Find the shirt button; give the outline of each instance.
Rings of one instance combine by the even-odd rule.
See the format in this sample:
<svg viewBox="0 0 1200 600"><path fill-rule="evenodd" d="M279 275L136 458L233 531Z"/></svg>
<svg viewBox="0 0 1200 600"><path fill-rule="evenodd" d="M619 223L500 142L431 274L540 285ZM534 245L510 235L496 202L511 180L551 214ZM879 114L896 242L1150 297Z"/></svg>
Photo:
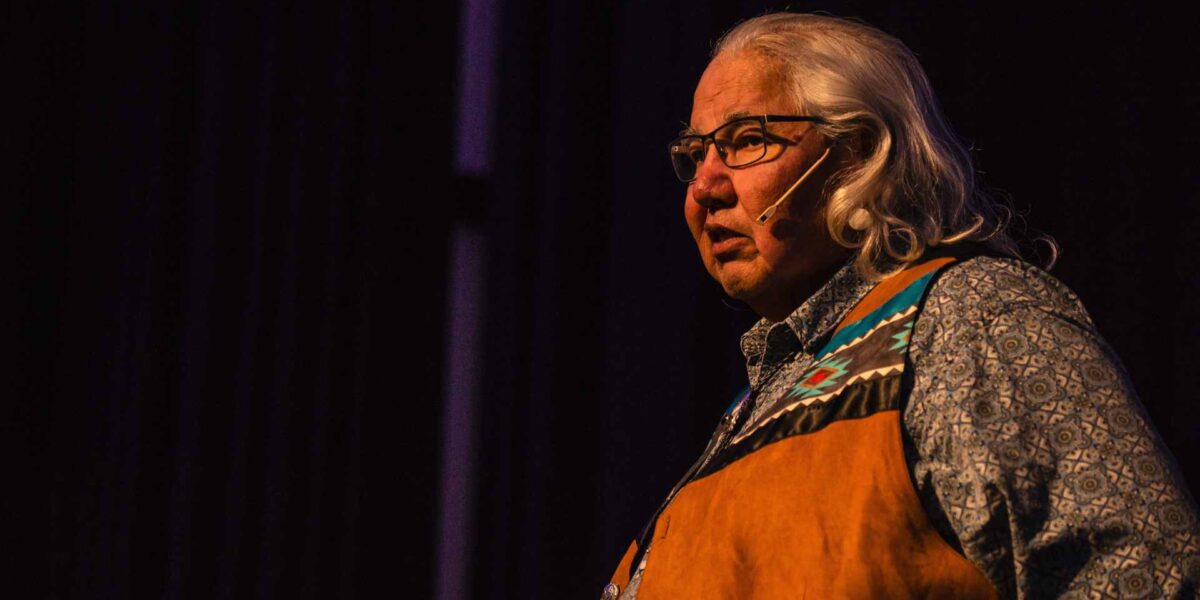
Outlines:
<svg viewBox="0 0 1200 600"><path fill-rule="evenodd" d="M617 584L610 582L604 588L601 600L616 600L620 593L620 588Z"/></svg>

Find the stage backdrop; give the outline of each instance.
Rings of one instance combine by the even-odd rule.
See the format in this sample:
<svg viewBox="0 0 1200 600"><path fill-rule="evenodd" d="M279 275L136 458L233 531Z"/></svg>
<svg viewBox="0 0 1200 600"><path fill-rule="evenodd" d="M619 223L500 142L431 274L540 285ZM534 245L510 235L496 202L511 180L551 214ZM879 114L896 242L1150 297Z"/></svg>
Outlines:
<svg viewBox="0 0 1200 600"><path fill-rule="evenodd" d="M27 576L5 586L13 598L379 598L379 589L395 589L397 596L430 597L440 410L446 232L451 212L452 93L458 10L452 2L153 2L15 2L4 32L6 192L10 318L2 338L19 359L0 367L16 392L6 399L4 447L24 482L3 496L6 531L22 531L2 560Z"/></svg>
<svg viewBox="0 0 1200 600"><path fill-rule="evenodd" d="M672 176L664 148L690 114L691 94L715 38L737 21L783 5L763 2L470 2L450 3L338 2L13 4L3 37L8 301L3 342L17 358L0 366L9 389L3 443L21 493L1 495L4 520L17 548L2 560L28 576L8 587L22 597L433 597L446 532L455 533L467 596L481 598L595 598L625 547L706 441L722 409L745 381L736 339L755 317L724 298L702 269L682 219L683 188ZM904 2L791 2L791 8L860 18L900 37L919 55L954 127L971 145L985 184L1010 199L1027 234L1051 233L1064 249L1054 273L1078 293L1127 368L1155 423L1196 490L1200 471L1192 376L1200 370L1200 318L1195 315L1199 179L1193 162L1200 97L1190 43L1196 15L1159 12L1144 6L946 5ZM439 523L443 431L469 432L468 523ZM468 428L442 420L447 353L465 338L478 353ZM452 239L475 231L481 279L466 297L480 325L463 333L450 309ZM456 167L456 132L469 110L485 115L486 169ZM460 59L468 47L487 54L491 83L477 104L458 105ZM495 37L478 50L459 20L482 13Z"/></svg>

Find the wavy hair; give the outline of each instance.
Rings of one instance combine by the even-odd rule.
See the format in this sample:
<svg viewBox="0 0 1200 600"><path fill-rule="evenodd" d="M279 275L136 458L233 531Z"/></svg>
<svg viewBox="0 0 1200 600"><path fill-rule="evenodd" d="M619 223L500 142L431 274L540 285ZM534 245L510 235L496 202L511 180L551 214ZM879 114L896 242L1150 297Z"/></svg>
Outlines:
<svg viewBox="0 0 1200 600"><path fill-rule="evenodd" d="M818 127L835 140L858 139L863 159L832 180L825 213L828 230L838 244L859 250L855 262L860 273L871 279L881 279L919 258L929 247L969 241L982 243L993 251L1020 258L1019 249L1007 230L1013 214L1009 207L991 199L978 188L969 152L953 133L940 110L927 77L915 56L900 40L863 23L823 15L774 13L744 21L723 35L715 45L711 55L749 51L765 59L782 76L797 109L828 121ZM862 231L849 228L850 216L861 207L871 215L870 224ZM1049 240L1052 266L1058 248Z"/></svg>

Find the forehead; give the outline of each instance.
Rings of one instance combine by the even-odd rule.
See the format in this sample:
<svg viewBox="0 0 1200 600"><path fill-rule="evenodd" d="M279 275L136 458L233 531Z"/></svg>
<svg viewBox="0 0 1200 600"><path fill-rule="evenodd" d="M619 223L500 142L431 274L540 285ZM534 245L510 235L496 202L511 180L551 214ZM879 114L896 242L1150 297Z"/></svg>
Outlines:
<svg viewBox="0 0 1200 600"><path fill-rule="evenodd" d="M708 65L695 90L689 130L696 132L710 131L730 119L748 115L787 113L791 111L791 101L787 95L783 79L767 60L749 53L737 53L730 55L719 55Z"/></svg>

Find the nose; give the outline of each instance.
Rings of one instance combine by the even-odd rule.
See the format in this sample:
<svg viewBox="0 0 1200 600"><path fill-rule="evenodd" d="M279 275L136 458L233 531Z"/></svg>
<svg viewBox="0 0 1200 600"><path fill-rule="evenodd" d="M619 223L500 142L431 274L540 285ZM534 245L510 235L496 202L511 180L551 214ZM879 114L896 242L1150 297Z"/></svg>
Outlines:
<svg viewBox="0 0 1200 600"><path fill-rule="evenodd" d="M694 200L705 209L712 210L719 206L728 206L734 204L735 196L729 170L720 157L714 143L710 144L706 149L704 160L697 164L696 178L693 182L691 191Z"/></svg>

